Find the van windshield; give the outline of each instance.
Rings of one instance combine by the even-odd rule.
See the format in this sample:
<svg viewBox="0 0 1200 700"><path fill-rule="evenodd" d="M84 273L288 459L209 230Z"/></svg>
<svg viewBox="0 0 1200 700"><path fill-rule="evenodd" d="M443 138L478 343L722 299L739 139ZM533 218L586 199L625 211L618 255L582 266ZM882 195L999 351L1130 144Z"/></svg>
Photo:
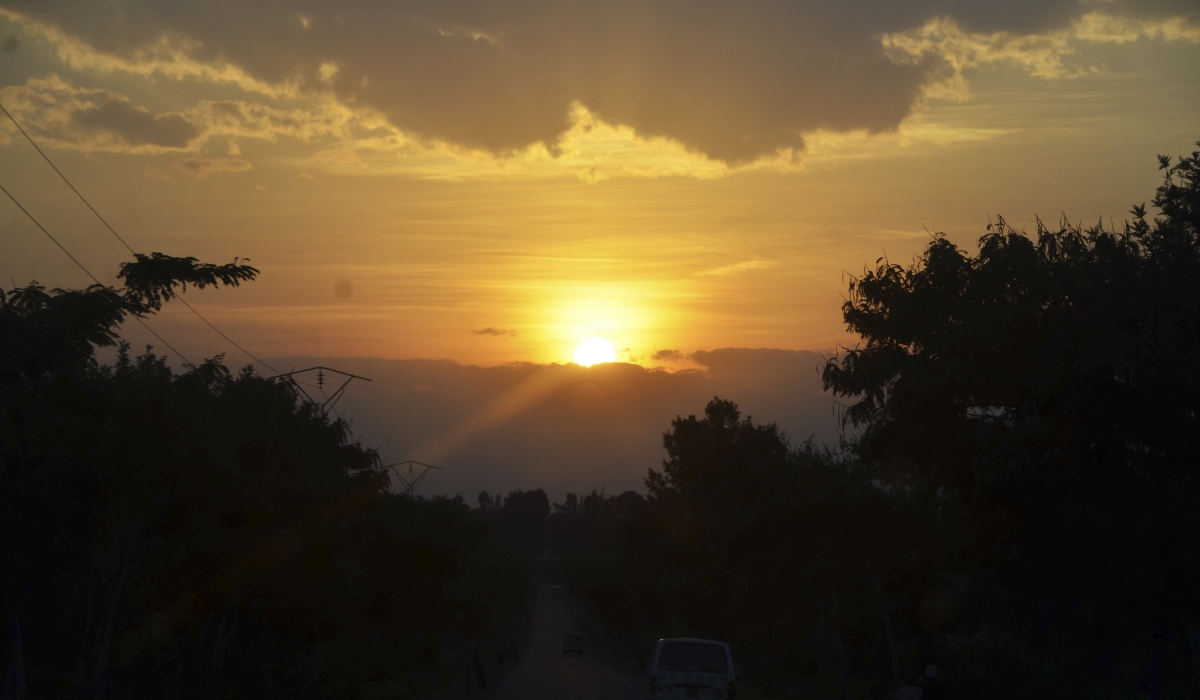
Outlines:
<svg viewBox="0 0 1200 700"><path fill-rule="evenodd" d="M728 669L726 653L723 647L717 644L698 642L667 642L662 648L658 661L658 669L665 671L674 671L708 673L727 673Z"/></svg>

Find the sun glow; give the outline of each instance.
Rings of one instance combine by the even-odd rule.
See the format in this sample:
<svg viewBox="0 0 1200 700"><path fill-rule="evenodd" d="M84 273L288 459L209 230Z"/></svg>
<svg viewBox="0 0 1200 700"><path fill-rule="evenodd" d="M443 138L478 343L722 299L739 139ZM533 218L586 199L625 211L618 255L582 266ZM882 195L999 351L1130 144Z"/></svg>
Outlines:
<svg viewBox="0 0 1200 700"><path fill-rule="evenodd" d="M589 338L579 343L574 352L574 362L580 365L586 366L615 361L616 355L614 349L610 343L600 338Z"/></svg>

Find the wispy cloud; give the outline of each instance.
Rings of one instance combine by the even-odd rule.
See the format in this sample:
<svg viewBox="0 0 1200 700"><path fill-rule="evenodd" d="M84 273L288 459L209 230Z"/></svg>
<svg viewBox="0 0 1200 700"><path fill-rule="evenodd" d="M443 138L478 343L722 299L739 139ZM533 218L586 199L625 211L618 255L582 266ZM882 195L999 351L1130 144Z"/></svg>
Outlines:
<svg viewBox="0 0 1200 700"><path fill-rule="evenodd" d="M490 327L473 330L471 332L478 335L499 336L511 336L515 337L518 334L514 330Z"/></svg>
<svg viewBox="0 0 1200 700"><path fill-rule="evenodd" d="M924 87L925 97L964 101L971 96L966 72L980 67L1005 63L1016 66L1033 76L1048 79L1068 79L1103 72L1103 67L1088 64L1079 57L1081 43L1126 43L1144 39L1200 43L1200 23L1181 16L1145 18L1112 15L1100 12L1091 12L1079 16L1067 27L1055 31L1021 34L1008 31L969 32L950 16L932 18L917 29L883 35L881 41L887 55L899 65L928 65L931 78Z"/></svg>
<svg viewBox="0 0 1200 700"><path fill-rule="evenodd" d="M200 153L212 138L248 138L272 141L283 135L310 144L325 140L348 140L354 130L370 130L374 125L370 120L363 122L354 113L332 104L293 109L280 109L253 102L229 100L202 100L183 110L154 113L145 107L134 103L126 95L107 89L81 87L55 74L42 78L31 78L23 85L12 85L0 89L0 96L6 106L30 133L40 140L57 147L89 151L150 154L171 153ZM241 150L235 145L230 146L230 156L238 156ZM0 125L0 131L12 131L12 126Z"/></svg>
<svg viewBox="0 0 1200 700"><path fill-rule="evenodd" d="M651 360L663 362L679 362L685 359L684 353L682 351L675 349L661 349L651 355Z"/></svg>
<svg viewBox="0 0 1200 700"><path fill-rule="evenodd" d="M240 158L220 157L222 158L190 158L180 162L180 167L188 173L201 177L217 172L241 172L253 170L253 166L250 162Z"/></svg>
<svg viewBox="0 0 1200 700"><path fill-rule="evenodd" d="M775 267L779 265L778 261L758 260L751 260L702 271L695 273L696 277L726 277L753 271L767 269Z"/></svg>

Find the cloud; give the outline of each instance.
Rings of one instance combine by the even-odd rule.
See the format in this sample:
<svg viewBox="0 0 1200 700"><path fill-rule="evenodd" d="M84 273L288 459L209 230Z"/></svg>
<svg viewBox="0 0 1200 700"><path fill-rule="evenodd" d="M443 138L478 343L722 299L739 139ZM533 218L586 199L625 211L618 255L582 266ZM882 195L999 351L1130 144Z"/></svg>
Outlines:
<svg viewBox="0 0 1200 700"><path fill-rule="evenodd" d="M16 0L3 15L52 45L61 61L75 70L128 73L227 86L278 101L327 97L342 109L375 114L393 133L504 157L539 143L552 151L573 125L573 105L581 105L601 123L682 148L731 167L805 150L804 134L819 130L877 133L896 129L936 84L949 96L962 95L962 72L997 61L1012 61L1038 76L1058 79L1083 68L1068 64L1080 41L1133 41L1137 36L1194 41L1200 7L1183 0L1080 2L1076 0L1016 0L1012 2L859 0L845 3L608 0L601 3L565 3L554 0L513 0L501 3L452 3L416 0L385 9L368 0L295 4L281 0L219 5L130 0L118 6L84 0L44 3Z"/></svg>
<svg viewBox="0 0 1200 700"><path fill-rule="evenodd" d="M55 75L42 79L32 79L22 86L10 86L0 89L0 95L7 109L20 121L28 132L51 145L71 147L87 151L108 151L142 153L157 153L189 150L197 144L202 132L200 127L186 115L176 112L153 114L146 108L134 104L125 96L108 90L79 88Z"/></svg>
<svg viewBox="0 0 1200 700"><path fill-rule="evenodd" d="M371 123L369 115L362 115L331 102L318 102L294 109L280 109L252 101L238 100L224 100L216 101L202 100L186 112L190 118L203 126L207 135L239 137L273 140L283 135L307 143L315 143L324 139L347 140L352 139L356 131L360 133L383 126L379 122Z"/></svg>
<svg viewBox="0 0 1200 700"><path fill-rule="evenodd" d="M202 100L184 110L155 113L143 106L134 104L127 96L107 89L84 88L53 74L44 78L31 78L23 85L8 86L0 90L4 104L33 136L54 146L89 151L140 153L197 152L212 138L251 138L272 141L280 137L289 137L305 143L317 143L323 140L349 140L353 131L368 132L380 124L329 102L311 105L305 108L281 109L254 102L230 100ZM228 148L229 155L238 156L241 150L234 141Z"/></svg>
<svg viewBox="0 0 1200 700"><path fill-rule="evenodd" d="M684 353L676 349L661 349L651 355L651 360L663 362L682 362L685 358Z"/></svg>
<svg viewBox="0 0 1200 700"><path fill-rule="evenodd" d="M253 164L241 158L219 157L217 158L187 158L179 164L182 169L191 174L201 177L217 172L241 172L253 170Z"/></svg>
<svg viewBox="0 0 1200 700"><path fill-rule="evenodd" d="M228 83L247 91L278 98L298 95L299 89L295 82L284 81L273 83L258 80L241 68L216 56L198 58L196 54L199 44L183 35L146 37L135 46L118 47L113 43L86 38L91 33L88 27L75 27L73 22L62 24L52 21L39 21L37 15L28 8L22 13L9 8L0 8L0 17L22 26L25 32L48 42L53 46L60 61L69 68L107 74L121 72L148 77L160 76L176 80L195 80L210 83ZM94 20L100 20L93 8L70 8L74 20L89 21L78 14L81 9ZM121 21L119 12L102 12L107 22Z"/></svg>
<svg viewBox="0 0 1200 700"><path fill-rule="evenodd" d="M494 367L462 365L449 361L346 358L279 358L277 366L331 366L373 379L371 383L352 382L338 408L353 424L356 435L372 446L388 441L383 457L426 461L444 468L423 485L422 494L491 491L544 487L553 495L604 487L610 492L641 488L647 468L659 468L663 457L662 435L678 415L700 414L714 395L732 399L758 422L778 422L797 443L814 434L819 442L836 443L838 433L833 400L823 392L816 368L822 357L809 351L728 349L697 353L708 371L667 372L617 362L595 366L516 364Z"/></svg>
<svg viewBox="0 0 1200 700"><path fill-rule="evenodd" d="M381 174L398 170L437 177L490 178L515 176L552 177L568 174L591 183L618 177L690 176L705 179L725 176L731 168L664 138L641 138L632 129L604 124L579 104L572 106L571 125L550 148L540 143L499 158L447 144L417 142L394 129L370 111L348 109L331 100L317 100L302 108L283 109L246 100L201 100L183 110L156 114L111 90L82 88L54 74L0 90L6 105L33 136L56 147L90 151L160 154L170 152L202 153L214 139L229 139L228 156L240 156L239 137L273 142L283 136L316 147L311 156L294 162L300 168L361 171L366 164L363 155L386 154L386 162L375 161L373 172ZM786 154L747 167L787 170L800 166L798 160ZM311 173L300 172L299 177L310 180Z"/></svg>
<svg viewBox="0 0 1200 700"><path fill-rule="evenodd" d="M1096 12L1083 15L1072 25L1072 32L1080 41L1116 43L1120 44L1145 39L1169 41L1185 41L1193 43L1200 43L1200 22L1194 17L1173 16L1162 18L1119 17Z"/></svg>
<svg viewBox="0 0 1200 700"><path fill-rule="evenodd" d="M709 157L670 138L642 136L628 126L615 125L601 120L581 103L574 103L569 108L568 127L550 143L534 143L524 148L498 153L442 141L421 140L403 132L377 128L372 136L349 139L313 156L313 163L336 170L362 172L366 165L376 174L400 172L441 179L501 179L515 177L550 178L568 176L592 183L618 178L691 177L701 179L716 179L740 170L763 169L790 171L802 168L802 159L794 151L781 151L770 157L735 167Z"/></svg>
<svg viewBox="0 0 1200 700"><path fill-rule="evenodd" d="M726 277L752 271L772 268L778 266L779 263L775 261L757 260L751 260L702 271L695 273L695 276L702 277Z"/></svg>
<svg viewBox="0 0 1200 700"><path fill-rule="evenodd" d="M499 336L511 336L515 337L517 335L516 331L491 327L481 328L483 329L472 330L471 332L478 335Z"/></svg>
<svg viewBox="0 0 1200 700"><path fill-rule="evenodd" d="M926 97L965 100L970 96L966 73L986 65L1005 63L1016 66L1033 76L1048 79L1069 79L1100 71L1099 67L1071 61L1078 58L1080 43L1126 43L1142 39L1200 42L1200 20L1186 18L1180 15L1157 18L1140 18L1091 12L1079 16L1068 26L1051 32L1022 34L1007 31L975 32L966 29L956 20L947 16L932 18L919 28L882 36L882 43L887 55L900 64L928 66L929 76L925 91Z"/></svg>
<svg viewBox="0 0 1200 700"><path fill-rule="evenodd" d="M152 115L146 108L134 105L122 97L110 94L100 103L72 112L71 119L83 129L104 132L133 147L149 145L167 149L185 149L201 132L198 127L181 114L175 113Z"/></svg>

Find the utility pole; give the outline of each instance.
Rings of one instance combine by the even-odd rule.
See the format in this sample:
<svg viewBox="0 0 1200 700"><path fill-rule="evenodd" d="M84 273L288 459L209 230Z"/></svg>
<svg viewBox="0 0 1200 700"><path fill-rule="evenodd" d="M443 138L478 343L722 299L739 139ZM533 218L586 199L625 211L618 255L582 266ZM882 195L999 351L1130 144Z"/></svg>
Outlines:
<svg viewBox="0 0 1200 700"><path fill-rule="evenodd" d="M408 460L394 463L386 466L404 484L406 496L413 497L418 486L432 469L442 471L442 468L412 460ZM403 472L407 470L407 476Z"/></svg>

